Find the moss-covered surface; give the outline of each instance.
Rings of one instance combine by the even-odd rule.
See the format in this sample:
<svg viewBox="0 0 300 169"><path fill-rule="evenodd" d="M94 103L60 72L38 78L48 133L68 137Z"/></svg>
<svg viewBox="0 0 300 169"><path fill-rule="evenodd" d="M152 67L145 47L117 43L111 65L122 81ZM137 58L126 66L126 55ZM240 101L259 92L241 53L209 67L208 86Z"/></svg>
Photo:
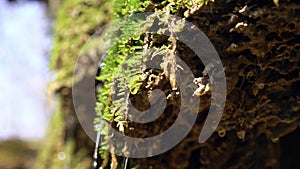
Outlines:
<svg viewBox="0 0 300 169"><path fill-rule="evenodd" d="M56 79L50 84L48 90L51 95L56 95L58 101L56 110L54 114L45 139L39 150L38 157L35 168L42 169L71 169L69 168L75 169L92 168L92 157L94 148L94 144L83 131L77 119L73 106L71 91L74 66L80 50L84 44L94 32L98 28L105 24L110 19L111 2L103 0L62 0L60 7L55 19L54 36L53 42L54 46L51 55L51 59L50 68L57 73Z"/></svg>
<svg viewBox="0 0 300 169"><path fill-rule="evenodd" d="M300 37L300 7L295 0L281 2L269 0L257 1L253 0L243 1L215 1L195 0L191 1L181 0L176 1L172 0L159 1L117 0L113 6L110 2L94 0L85 0L79 1L65 0L58 14L54 40L55 44L52 57L51 68L58 71L57 80L50 85L50 90L58 93L60 104L52 123L52 128L49 132L48 141L41 150L38 167L43 168L89 168L92 157L92 147L79 125L74 114L71 93L71 82L74 63L80 49L96 28L108 21L110 15L116 18L140 12L147 12L170 13L185 18L197 26L209 37L219 54L224 66L228 85L227 92L227 101L222 120L217 130L209 140L202 144L198 144L198 137L206 117L210 103L210 93L201 94L201 104L196 124L187 137L178 145L168 152L154 157L141 159L130 159L127 168L158 168L162 169L203 168L217 169L222 168L280 168L281 153L281 138L295 130L300 125L300 99L299 95L300 81L299 73L300 67L299 41ZM135 64L140 58L129 58L130 54L145 48L164 49L171 53L176 51L180 58L185 61L196 77L204 77L204 66L195 54L185 45L171 38L141 32L139 35L128 36L118 39L117 43L111 46L107 51L108 59L104 61L106 65L101 71L102 75L96 78L104 83L104 88L100 89L98 96L99 101L97 108L99 117L109 121L113 127L130 136L141 137L156 135L164 131L173 123L178 113L180 100L173 98L168 104L165 113L154 122L142 125L130 122L126 117L126 110L119 112L113 112L114 108L124 104L125 109L128 101L111 102L113 86L120 83L112 82L116 79L124 79L124 65ZM150 107L146 96L155 88L163 89L172 98L172 92L176 87L173 83L172 74L173 64L168 65L160 71L149 70L136 73L138 78L128 78L128 84L119 86L131 89L131 93L123 94L130 98L141 111ZM99 166L106 168L124 168L124 159L117 157L113 154L107 154L98 157ZM63 161L58 159L62 151L67 156ZM295 161L298 157L292 156L289 160ZM110 8L115 8L112 15ZM141 80L141 74L145 74ZM163 63L163 60L156 60Z"/></svg>
<svg viewBox="0 0 300 169"><path fill-rule="evenodd" d="M138 12L155 11L163 13L171 13L185 18L200 28L210 39L219 53L225 68L228 86L227 91L227 102L222 120L215 134L205 144L198 144L198 138L209 107L210 94L203 94L197 123L187 138L169 152L150 158L129 160L129 166L135 168L269 168L280 168L280 138L293 131L299 126L299 103L299 79L299 62L300 58L299 53L299 5L293 1L289 1L278 3L278 1L223 1L209 2L197 1L193 3L182 1L120 1L115 7L117 16L129 15ZM133 123L126 119L126 112L123 113L122 124L112 122L111 125L129 135L139 137L145 137L158 134L164 131L168 126L158 124L171 124L179 111L175 100L166 111L167 117L163 115L155 122L144 125ZM176 41L177 51L181 58L190 66L196 77L203 76L204 67L200 60L197 60L195 54L182 43ZM99 113L103 113L106 120L118 119L120 113L113 112L116 104L108 101L111 97L110 93L103 98L101 94L108 90L114 90L114 87L109 86L100 91ZM140 46L156 47L160 48L165 44L168 48L172 46L172 42L165 38L157 36L148 39L145 34L138 39L143 41ZM138 44L129 38L121 45L128 50L118 48L110 48L116 51L129 51ZM151 87L141 86L138 91L130 94L131 99L137 98L142 99L145 95L144 91L152 90ZM122 158L117 159L113 154L105 158L111 158L111 164L105 167L122 166ZM170 91L170 85L173 89L171 80L169 76L165 77L170 80L170 84L163 82L165 79L159 80L158 87L166 91ZM110 85L114 83L113 78L109 79L98 78ZM109 70L127 62L123 59L118 65L109 65ZM153 84L153 76L152 80L145 78L142 83ZM145 101L137 107L147 107L149 103ZM128 56L126 52L120 52L120 58ZM161 73L147 72L159 78ZM165 69L164 74L170 74ZM159 130L156 126L160 126Z"/></svg>
<svg viewBox="0 0 300 169"><path fill-rule="evenodd" d="M70 88L72 84L72 79L75 62L79 54L80 49L82 48L84 44L95 31L98 28L107 22L110 16L110 12L111 8L110 2L102 0L91 0L87 1L81 0L67 0L63 1L62 5L57 15L55 28L54 31L55 32L54 39L54 45L51 58L51 63L50 68L58 72L56 80L56 83L52 83L53 90L56 90L62 87L66 87Z"/></svg>

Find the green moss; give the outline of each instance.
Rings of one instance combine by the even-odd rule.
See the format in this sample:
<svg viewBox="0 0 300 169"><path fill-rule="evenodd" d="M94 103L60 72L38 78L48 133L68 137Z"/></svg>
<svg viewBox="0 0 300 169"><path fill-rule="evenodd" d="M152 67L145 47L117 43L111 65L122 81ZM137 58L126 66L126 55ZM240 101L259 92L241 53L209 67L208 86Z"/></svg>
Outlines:
<svg viewBox="0 0 300 169"><path fill-rule="evenodd" d="M58 91L62 88L70 89L72 85L72 78L75 63L81 49L96 29L108 21L112 16L116 19L125 16L140 12L161 10L161 14L168 10L175 15L178 10L187 10L188 15L205 4L206 0L195 0L191 1L183 0L174 1L170 0L166 0L159 3L148 0L144 1L138 0L115 0L114 5L108 0L64 0L62 5L57 15L54 39L50 68L57 71L57 76L54 82L51 83L49 87L50 92ZM140 80L140 76L142 72L143 60L142 48L144 41L144 31L139 29L140 21L135 22L124 19L119 24L122 34L111 45L107 52L108 58L103 62L107 65L102 69L102 75L96 78L104 82L104 87L98 91L97 113L101 118L111 122L124 120L123 116L126 114L126 108L128 101L120 99L118 100L111 100L113 93L118 93L118 98L127 98L129 94L126 90L128 89L133 94L137 93L141 84ZM37 165L37 168L63 168L64 165L69 165L73 168L79 167L82 163L74 164L84 157L83 153L73 154L74 145L77 142L71 139L67 141L63 142L64 135L66 131L64 131L64 123L66 119L63 118L66 108L68 111L72 107L64 107L65 100L60 99L59 108L53 118L47 138L46 144L42 147ZM58 152L64 152L73 159L60 160L56 157ZM107 146L104 142L102 149L100 149L103 159L109 157L103 151Z"/></svg>
<svg viewBox="0 0 300 169"><path fill-rule="evenodd" d="M133 14L141 12L154 11L160 14L171 13L176 14L177 9L188 9L192 7L197 9L203 6L206 0L195 0L190 3L190 1L183 0L175 1L169 0L159 3L155 3L152 1L130 0L116 0L113 7L114 9L114 19L120 19L113 29L117 30L119 37L115 38L113 35L115 32L111 30L109 39L113 42L107 51L107 58L103 61L105 66L101 70L101 75L95 79L104 83L103 87L98 90L98 96L97 94L98 102L96 108L97 114L99 118L94 121L98 124L101 118L109 122L112 126L114 122L122 122L126 123L129 100L128 99L130 94L136 94L142 84L141 76L144 70L146 60L143 52L143 48L145 44L146 27L153 23L144 24L145 20L134 20L129 17ZM107 158L105 150L107 150L109 143L106 141L102 141L100 149L100 154L103 159ZM102 129L103 135L107 135L108 131ZM182 25L178 25L178 29L182 29ZM129 16L128 20L126 16Z"/></svg>
<svg viewBox="0 0 300 169"><path fill-rule="evenodd" d="M200 8L211 0L168 0L162 1L116 0L113 6L114 10L113 14L115 19L128 15L131 15L138 12L155 11L162 14L168 11L172 14L191 19L197 26L205 25L212 39L225 57L225 62L231 55L235 62L227 63L226 71L235 74L239 74L242 72L233 72L244 66L236 67L229 67L243 61L235 58L237 55L243 57L244 52L234 51L227 53L222 52L228 46L227 41L232 42L236 35L233 33L243 33L245 37L250 37L250 43L243 40L236 45L247 46L242 50L252 47L248 53L258 54L256 40L259 39L255 34L253 36L251 32L256 32L257 26L256 20L263 22L263 27L267 27L265 23L272 21L269 25L273 25L273 19L268 19L264 20L262 16L268 16L263 14L270 9L263 8L256 10L257 7L250 9L251 3L247 3L251 12L246 11L245 13L237 12L238 9L242 9L245 4L242 2L237 3L236 7L234 6L235 2L229 1L219 2L223 7L217 9L212 5L211 12L201 13ZM144 43L144 32L140 31L134 29L134 25L139 25L136 23L131 23L121 22L120 24L123 28L121 37L116 39L107 52L108 58L103 62L107 65L102 68L102 75L96 78L104 83L104 87L98 91L98 96L97 111L99 117L108 121L116 128L116 123L125 119L123 117L126 112L126 105L127 101L120 98L125 98L130 93L125 93L125 89L130 89L131 94L138 92L138 88L140 81L139 76L142 72L138 67L132 72L126 71L128 67L136 65L143 59L140 53ZM58 81L55 82L60 86L71 86L70 79L71 79L74 62L74 58L78 55L78 50L82 47L88 36L93 32L92 25L84 23L98 19L92 18L85 18L80 16L86 13L82 9L91 11L92 16L94 11L88 9L92 8L82 2L77 4L70 4L76 6L74 9L65 11L61 16L61 26L56 29L58 35L55 40L59 45L54 50L52 69L59 70ZM253 88L255 94L248 99L247 94L243 95L237 94L232 98L228 98L230 104L228 111L236 110L231 113L235 117L228 116L224 116L229 123L224 124L224 130L218 129L221 134L225 139L229 138L228 133L229 130L234 130L238 129L240 124L250 125L256 127L251 123L255 122L253 118L258 114L264 112L261 108L270 109L264 105L256 103L249 104L250 101L254 100L254 96L263 96L258 92L269 92L265 90L282 90L278 82L275 82L268 87L274 87L270 89L259 90L259 88ZM254 30L250 31L237 30L233 32L227 31L228 27L234 26L225 19L229 16L235 16L235 13L241 20L249 21L249 25L247 28ZM192 157L188 157L192 152L179 148L173 151L172 159L175 159L168 167L176 165L176 159L185 158L178 152L183 151L187 156L186 162L193 159L194 155ZM223 140L219 148L224 150L224 157L231 153L223 147L228 147L237 150L244 149L233 144L230 137L229 141ZM104 161L102 167L109 166L108 162L110 157L106 151L108 143L103 142L100 149L101 157ZM239 139L245 139L246 130L242 128L237 135ZM213 139L209 144L204 144L207 149L216 151ZM216 152L217 158L204 155L200 157L203 162L205 158L210 159L219 159L220 152ZM221 15L219 9L226 10L226 6L230 2L226 15ZM113 93L118 93L120 99L114 100L112 98ZM145 159L151 164L156 163L158 158L154 159ZM271 123L272 121L268 121L263 117L264 126ZM280 10L271 9L273 17ZM252 85L245 86L247 79L244 79L242 85L247 88ZM231 104L231 102L248 101L240 104ZM108 129L104 129L102 135L107 135ZM214 138L219 144L219 138L214 134ZM231 163L230 158L224 158L226 162ZM247 137L258 138L250 133ZM277 108L272 110L276 113L281 109ZM248 112L244 108L253 107ZM163 45L168 47L170 40ZM278 17L281 19L280 23L287 19ZM188 56L188 52L184 50L184 55ZM232 84L233 88L237 89L236 84ZM191 142L188 142L186 147L190 147ZM134 35L129 32L140 32ZM89 4L94 1L84 1ZM69 30L63 30L65 25ZM268 51L273 55L273 49ZM262 63L266 62L262 59L259 59ZM72 148L67 148L70 153ZM255 12L255 20L252 20ZM257 150L253 147L249 147L253 150ZM274 89L275 87L279 85L278 89ZM253 140L247 142L255 143ZM235 7L231 12L231 7ZM70 16L70 18L65 18L65 16ZM75 24L80 24L79 28ZM268 101L268 98L262 97L263 98ZM284 102L285 106L289 104ZM95 120L99 122L99 118ZM241 151L239 154L245 153ZM266 114L268 116L272 113ZM240 117L241 113L243 117ZM209 22L214 21L214 23ZM189 60L189 58L184 59Z"/></svg>
<svg viewBox="0 0 300 169"><path fill-rule="evenodd" d="M96 29L105 24L110 19L111 13L111 2L107 0L64 0L58 12L54 29L54 34L53 41L54 45L51 54L50 69L56 71L57 73L56 79L49 85L49 93L58 93L58 102L57 109L54 114L50 123L49 130L45 139L44 143L40 148L35 168L41 169L45 168L50 169L73 168L90 168L91 164L91 158L87 152L87 147L81 147L75 150L75 147L78 148L78 142L80 142L82 138L73 138L74 135L68 133L77 132L70 128L71 127L66 122L70 116L76 117L72 104L70 104L72 99L71 92L72 80L74 67L78 56L81 49ZM65 156L65 158L58 158L59 154L61 156Z"/></svg>
<svg viewBox="0 0 300 169"><path fill-rule="evenodd" d="M66 0L62 5L57 15L56 26L55 24L54 46L52 52L50 67L53 70L57 71L57 77L55 82L50 85L50 90L55 90L63 86L66 87L71 87L72 83L72 79L74 66L77 58L81 49L85 43L98 27L102 25L108 21L110 16L111 3L109 1L99 0L81 1L83 0Z"/></svg>
<svg viewBox="0 0 300 169"><path fill-rule="evenodd" d="M58 153L63 151L63 139L62 141L63 135L63 126L64 124L61 110L57 110L54 114L50 123L50 125L47 133L47 137L44 141L44 144L41 145L38 155L37 162L34 168L41 168L39 169L46 168L51 168L55 169L63 166L63 161L57 159L57 155Z"/></svg>
<svg viewBox="0 0 300 169"><path fill-rule="evenodd" d="M49 130L48 128L47 136L43 142L39 150L38 155L37 161L34 168L43 169L51 169L74 168L79 168L77 169L89 168L91 163L91 159L86 157L87 152L83 149L75 153L76 140L69 138L65 141L65 124L64 113L62 105L58 105L59 109L55 112L50 123ZM63 102L59 99L59 103Z"/></svg>

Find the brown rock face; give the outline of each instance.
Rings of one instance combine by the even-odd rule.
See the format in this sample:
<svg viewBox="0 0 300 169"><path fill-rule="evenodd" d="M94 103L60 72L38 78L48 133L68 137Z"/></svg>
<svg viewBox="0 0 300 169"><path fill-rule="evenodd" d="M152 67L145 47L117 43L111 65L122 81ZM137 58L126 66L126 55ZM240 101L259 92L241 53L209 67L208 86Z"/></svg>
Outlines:
<svg viewBox="0 0 300 169"><path fill-rule="evenodd" d="M197 122L188 136L178 145L171 150L158 156L144 159L130 159L130 166L137 168L159 168L163 169L202 168L216 169L227 168L272 168L276 169L289 167L293 169L292 163L287 163L285 157L287 146L293 140L299 138L299 130L295 130L300 126L300 72L300 5L295 2L283 2L279 6L275 6L272 1L216 1L189 15L187 19L200 28L211 40L218 52L225 68L227 83L227 101L222 120L216 132L209 140L202 144L198 144L198 138L209 107L209 95L201 96L201 105ZM199 76L203 70L203 64L195 59L195 54L182 44L177 44L178 52L180 56L190 67L195 74ZM166 124L172 124L178 111L174 105L178 105L180 101L167 109L168 119L162 123L152 124L137 130L141 131L145 130L151 133L157 133L158 129L153 126L160 125L163 129ZM289 161L296 161L300 157L289 155ZM286 135L295 131L298 135L294 134ZM295 144L290 144L299 149Z"/></svg>

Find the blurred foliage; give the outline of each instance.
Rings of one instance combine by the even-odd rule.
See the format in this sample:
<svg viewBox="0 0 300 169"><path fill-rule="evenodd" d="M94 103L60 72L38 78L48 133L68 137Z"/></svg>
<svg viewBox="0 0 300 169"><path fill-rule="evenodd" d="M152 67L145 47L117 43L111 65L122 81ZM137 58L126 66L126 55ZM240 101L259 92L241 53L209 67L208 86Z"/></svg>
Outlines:
<svg viewBox="0 0 300 169"><path fill-rule="evenodd" d="M36 159L37 149L37 148L39 144L38 142L33 142L17 140L6 140L0 142L0 168L3 169L31 169Z"/></svg>
<svg viewBox="0 0 300 169"><path fill-rule="evenodd" d="M68 168L77 169L91 168L92 164L92 159L93 143L84 132L80 126L73 108L71 91L73 71L75 63L80 51L84 44L96 30L98 28L107 22L110 18L111 2L104 0L62 0L55 19L54 36L53 40L54 46L51 55L50 68L57 73L55 80L49 84L48 92L53 96L56 96L58 104L49 126L48 132L43 143L40 147L38 155L38 159L34 168L43 169L70 169Z"/></svg>
<svg viewBox="0 0 300 169"><path fill-rule="evenodd" d="M64 0L57 15L56 22L54 30L54 46L52 52L50 68L53 70L57 71L57 77L55 82L50 85L50 91L54 91L62 87L71 87L72 83L72 78L74 66L80 50L84 44L90 37L95 31L98 28L105 23L109 19L111 6L109 1L101 0Z"/></svg>
<svg viewBox="0 0 300 169"><path fill-rule="evenodd" d="M63 130L64 123L62 115L62 110L61 112L60 107L58 104L58 109L54 114L50 122L50 124L46 137L43 142L44 142L39 149L37 161L35 165L35 168L47 168L52 169L50 168L56 169L61 168L63 167L65 162L64 159L59 159L58 156L59 153L65 153L66 146L65 148L62 141L64 132L63 134L64 128Z"/></svg>

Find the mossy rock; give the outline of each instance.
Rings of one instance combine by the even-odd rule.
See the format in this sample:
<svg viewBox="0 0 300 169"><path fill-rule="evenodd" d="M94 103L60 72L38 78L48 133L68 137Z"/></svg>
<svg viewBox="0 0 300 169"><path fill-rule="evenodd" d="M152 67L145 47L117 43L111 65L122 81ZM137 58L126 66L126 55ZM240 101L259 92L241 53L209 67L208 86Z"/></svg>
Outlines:
<svg viewBox="0 0 300 169"><path fill-rule="evenodd" d="M280 168L280 152L280 139L286 135L296 130L299 125L299 107L300 102L299 91L300 84L299 71L299 49L300 45L298 40L300 35L299 24L299 12L300 6L294 1L279 2L267 1L246 1L231 1L201 2L188 5L178 1L148 1L146 6L141 2L133 5L138 9L146 12L166 10L167 6L171 6L171 13L185 18L197 26L209 37L219 54L224 66L227 80L227 100L222 120L213 136L206 143L198 144L198 138L210 105L210 94L201 97L202 102L199 111L199 116L196 124L188 136L178 145L171 150L158 156L144 159L129 159L129 166L135 168L248 168ZM169 116L162 115L157 121L144 125L129 122L125 133L130 136L145 137L158 134L165 130L176 118L178 107L176 102L167 106L165 113ZM190 66L196 77L201 77L204 67L200 60L195 60L195 53L184 45L178 42L177 49L179 56ZM118 12L119 16L132 14L138 11L124 10L132 8L127 6ZM149 41L163 43L168 45L170 41L160 37ZM124 159L120 158L110 162L122 165ZM147 102L138 107L150 107ZM167 90L171 89L166 86L159 86ZM112 123L113 127L117 128L117 123Z"/></svg>
<svg viewBox="0 0 300 169"><path fill-rule="evenodd" d="M199 134L206 118L210 103L210 94L201 95L201 104L196 124L187 137L171 150L155 157L136 159L129 159L128 168L159 168L163 169L202 168L285 168L279 163L285 157L280 157L281 139L296 130L300 123L300 99L299 94L300 82L299 73L300 65L299 46L300 32L299 23L300 7L297 1L287 1L281 2L269 0L257 1L253 0L243 1L187 1L183 0L149 1L116 1L114 6L105 1L77 1L65 0L58 15L57 24L55 31L55 42L51 64L51 68L58 71L57 80L51 85L50 90L60 93L60 117L63 123L58 127L61 134L55 147L61 146L59 150L79 153L83 148L90 152L92 147L81 143L89 138L82 139L71 130L79 126L78 122L67 124L67 117L75 117L72 103L71 90L71 82L74 63L80 49L96 28L104 24L112 15L116 18L139 12L150 12L170 10L172 14L185 18L201 29L209 38L217 50L225 68L227 83L227 100L222 120L213 136L203 144L198 143ZM155 135L162 132L172 124L178 112L178 101L174 100L166 110L168 116L164 115L157 121L142 126L128 121L128 125L124 129L125 134L133 136L146 136ZM196 77L203 77L204 66L200 60L195 59L195 53L182 43L176 42L178 54L192 70ZM110 154L103 159L98 158L98 162L108 162L105 168L123 168L123 158ZM167 37L158 36L147 41L159 48L171 44ZM145 78L138 91L131 93L131 100L144 99L143 91L149 78ZM172 88L167 77L161 80L158 86L168 91ZM143 42L135 45L129 40L120 45L128 44L123 49L129 51L136 46L144 46ZM71 158L80 160L85 159L92 159L91 153L87 153L77 158ZM113 116L111 125L117 129L117 124ZM50 160L50 166L56 166L60 167L64 164L53 165L51 158L45 158ZM80 162L66 164L75 168ZM145 100L145 104L137 105L141 107L150 107ZM47 156L52 158L57 154L50 152ZM146 36L142 35L138 39L144 42ZM158 76L162 72L151 72L149 73ZM292 156L289 160L296 161L297 157ZM120 57L126 56L126 52L121 52ZM109 9L114 7L114 15ZM163 121L163 126L157 127ZM109 86L106 90L110 90Z"/></svg>

